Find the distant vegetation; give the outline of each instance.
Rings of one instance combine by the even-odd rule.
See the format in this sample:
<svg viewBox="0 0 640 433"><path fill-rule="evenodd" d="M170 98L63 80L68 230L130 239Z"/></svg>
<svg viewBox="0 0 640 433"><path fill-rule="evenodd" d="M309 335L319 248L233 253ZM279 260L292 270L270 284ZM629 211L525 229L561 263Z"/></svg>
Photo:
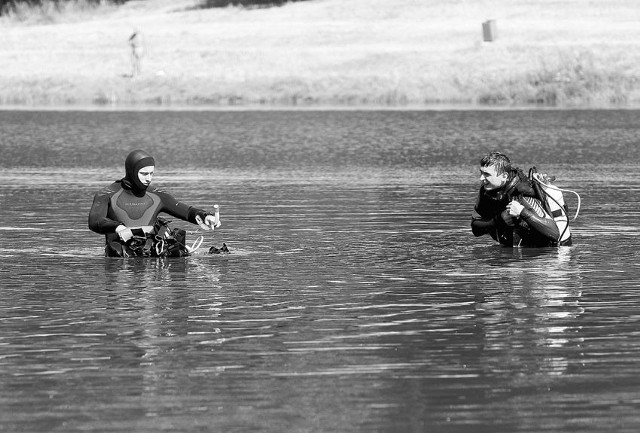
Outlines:
<svg viewBox="0 0 640 433"><path fill-rule="evenodd" d="M80 3L97 6L105 3L118 4L126 3L129 0L56 0L0 0L0 12L4 12L13 9L24 7L40 7L48 5L52 5L55 7L64 7L65 4L72 3Z"/></svg>
<svg viewBox="0 0 640 433"><path fill-rule="evenodd" d="M57 14L63 14L66 12L72 12L85 11L107 5L118 5L126 3L129 0L0 0L0 16L9 16L19 21L23 21L36 15L43 17L50 17Z"/></svg>
<svg viewBox="0 0 640 433"><path fill-rule="evenodd" d="M16 5L25 4L32 6L36 6L41 5L44 3L69 3L75 0L0 0L0 6ZM120 4L124 3L129 0L85 0L86 3L98 4L107 2L112 3Z"/></svg>
<svg viewBox="0 0 640 433"><path fill-rule="evenodd" d="M119 5L127 2L130 0L0 0L0 15L11 15L17 18L35 10L41 12L62 12L72 10L82 10L107 5ZM255 7L259 7L280 6L286 3L309 0L202 0L201 5L202 8L212 8L232 6Z"/></svg>
<svg viewBox="0 0 640 433"><path fill-rule="evenodd" d="M232 6L259 7L280 6L286 3L300 1L308 1L306 0L205 0L202 5L203 8L211 8Z"/></svg>

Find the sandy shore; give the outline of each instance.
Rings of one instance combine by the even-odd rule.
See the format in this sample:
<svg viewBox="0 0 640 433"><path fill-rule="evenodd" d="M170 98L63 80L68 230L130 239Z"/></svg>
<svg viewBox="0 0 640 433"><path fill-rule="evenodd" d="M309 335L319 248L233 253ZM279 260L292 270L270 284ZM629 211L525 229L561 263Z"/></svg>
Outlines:
<svg viewBox="0 0 640 433"><path fill-rule="evenodd" d="M0 104L24 106L140 106L179 107L183 106L346 107L420 107L447 104L469 104L473 106L640 107L640 11L635 0L611 0L604 2L529 0L480 0L476 2L409 0L315 0L266 9L233 8L194 10L195 0L150 0L131 2L119 8L109 8L91 13L56 17L53 23L2 21L0 36ZM145 37L140 75L132 76L128 40L135 28ZM489 19L495 23L494 41L483 41L482 23Z"/></svg>

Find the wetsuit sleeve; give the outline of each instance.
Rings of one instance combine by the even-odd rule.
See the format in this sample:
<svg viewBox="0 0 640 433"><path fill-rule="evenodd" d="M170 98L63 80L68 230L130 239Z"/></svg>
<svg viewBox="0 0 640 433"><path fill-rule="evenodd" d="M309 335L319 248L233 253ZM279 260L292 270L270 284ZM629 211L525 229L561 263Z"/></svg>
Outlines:
<svg viewBox="0 0 640 433"><path fill-rule="evenodd" d="M107 217L109 206L110 196L107 194L98 193L94 197L93 203L89 213L88 224L90 230L100 234L105 234L114 233L116 228L121 224L121 222L113 220Z"/></svg>
<svg viewBox="0 0 640 433"><path fill-rule="evenodd" d="M203 218L210 213L198 208L188 205L177 200L173 196L166 192L156 191L156 193L161 198L163 206L162 211L172 216L197 225L196 216L200 216Z"/></svg>
<svg viewBox="0 0 640 433"><path fill-rule="evenodd" d="M493 217L481 217L476 211L472 215L472 221L471 223L472 233L477 237L487 234L493 239L503 244L510 244L511 233L512 229L503 219L500 214Z"/></svg>
<svg viewBox="0 0 640 433"><path fill-rule="evenodd" d="M482 187L479 191L473 213L472 212L471 225L472 233L477 237L488 234L495 240L497 240L501 232L505 232L506 224L500 215L499 209L487 202L484 195L484 190Z"/></svg>
<svg viewBox="0 0 640 433"><path fill-rule="evenodd" d="M496 232L496 218L485 218L481 217L478 213L474 211L471 218L471 226L472 232L476 237L481 236L487 234L492 234Z"/></svg>
<svg viewBox="0 0 640 433"><path fill-rule="evenodd" d="M483 191L481 187L479 192L471 219L471 225L472 233L477 237L487 234L492 234L496 232L496 219L494 215L488 216L486 215L491 213L483 207Z"/></svg>
<svg viewBox="0 0 640 433"><path fill-rule="evenodd" d="M531 197L525 197L520 201L524 208L519 216L531 229L536 231L541 235L554 241L557 241L560 235L559 230L555 222L543 208L539 200Z"/></svg>

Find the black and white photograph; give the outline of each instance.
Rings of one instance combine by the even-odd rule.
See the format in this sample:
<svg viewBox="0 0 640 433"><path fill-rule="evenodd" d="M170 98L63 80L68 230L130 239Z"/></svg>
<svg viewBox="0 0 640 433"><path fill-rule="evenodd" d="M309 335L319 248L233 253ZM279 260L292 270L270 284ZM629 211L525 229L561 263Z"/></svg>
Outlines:
<svg viewBox="0 0 640 433"><path fill-rule="evenodd" d="M0 432L25 433L638 433L640 425L640 0L0 0Z"/></svg>

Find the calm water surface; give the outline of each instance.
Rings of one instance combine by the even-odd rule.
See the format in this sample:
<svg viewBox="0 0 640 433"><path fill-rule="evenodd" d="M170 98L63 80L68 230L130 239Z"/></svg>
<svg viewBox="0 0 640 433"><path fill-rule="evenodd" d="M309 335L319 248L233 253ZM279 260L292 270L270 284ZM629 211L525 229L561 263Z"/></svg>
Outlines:
<svg viewBox="0 0 640 433"><path fill-rule="evenodd" d="M0 259L0 431L225 432L636 432L640 427L640 275L638 250L640 113L636 111L335 112L48 112L0 112ZM157 158L156 183L186 202L204 208L220 203L223 226L205 234L204 247L226 242L233 254L220 257L202 253L185 259L115 259L103 257L103 239L86 228L93 193L123 175L123 159L132 148L144 148ZM478 157L494 148L505 151L524 169L532 165L557 176L559 185L582 193L582 211L574 226L574 247L557 249L513 250L494 246L489 238L473 238L468 223L478 186ZM175 222L197 237L196 227ZM566 197L574 210L577 200Z"/></svg>

